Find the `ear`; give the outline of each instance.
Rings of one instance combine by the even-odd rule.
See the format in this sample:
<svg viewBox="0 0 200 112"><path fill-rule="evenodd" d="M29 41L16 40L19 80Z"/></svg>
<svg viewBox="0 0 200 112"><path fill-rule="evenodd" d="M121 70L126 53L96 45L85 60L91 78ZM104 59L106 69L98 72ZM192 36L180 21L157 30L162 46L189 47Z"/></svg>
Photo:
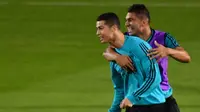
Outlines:
<svg viewBox="0 0 200 112"><path fill-rule="evenodd" d="M146 23L144 19L142 20L141 21L143 27Z"/></svg>
<svg viewBox="0 0 200 112"><path fill-rule="evenodd" d="M117 30L118 30L118 29L117 25L113 25L111 28L111 29L113 32Z"/></svg>
<svg viewBox="0 0 200 112"><path fill-rule="evenodd" d="M144 25L150 24L148 22L148 18L144 18L142 22L143 22L143 26Z"/></svg>

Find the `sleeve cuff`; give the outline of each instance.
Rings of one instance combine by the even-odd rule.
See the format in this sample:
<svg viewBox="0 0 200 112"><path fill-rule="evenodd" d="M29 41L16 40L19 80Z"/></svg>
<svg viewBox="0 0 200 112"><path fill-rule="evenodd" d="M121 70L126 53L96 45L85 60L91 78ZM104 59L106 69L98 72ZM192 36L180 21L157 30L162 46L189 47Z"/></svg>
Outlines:
<svg viewBox="0 0 200 112"><path fill-rule="evenodd" d="M135 103L136 105L136 99L133 97L135 96L129 95L125 97L134 105Z"/></svg>

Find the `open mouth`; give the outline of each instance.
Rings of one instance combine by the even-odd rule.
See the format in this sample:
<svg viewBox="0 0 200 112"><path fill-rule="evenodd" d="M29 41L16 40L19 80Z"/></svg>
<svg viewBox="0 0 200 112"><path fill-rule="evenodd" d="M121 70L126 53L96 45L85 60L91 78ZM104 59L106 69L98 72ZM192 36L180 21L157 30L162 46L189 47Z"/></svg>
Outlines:
<svg viewBox="0 0 200 112"><path fill-rule="evenodd" d="M100 40L101 41L103 41L102 37Z"/></svg>
<svg viewBox="0 0 200 112"><path fill-rule="evenodd" d="M102 40L103 42L103 38L101 37L99 37L101 42Z"/></svg>
<svg viewBox="0 0 200 112"><path fill-rule="evenodd" d="M129 31L131 31L135 28L129 27L127 27L128 32Z"/></svg>

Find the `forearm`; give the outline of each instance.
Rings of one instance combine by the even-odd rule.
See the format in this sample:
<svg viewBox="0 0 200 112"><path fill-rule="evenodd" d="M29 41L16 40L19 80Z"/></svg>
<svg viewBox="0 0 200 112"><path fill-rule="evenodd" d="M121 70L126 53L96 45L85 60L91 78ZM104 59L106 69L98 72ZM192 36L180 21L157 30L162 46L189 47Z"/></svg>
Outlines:
<svg viewBox="0 0 200 112"><path fill-rule="evenodd" d="M168 55L178 61L184 63L189 63L191 60L189 54L183 49L182 48L176 49L167 48Z"/></svg>
<svg viewBox="0 0 200 112"><path fill-rule="evenodd" d="M139 100L141 98L142 98L146 97L150 95L154 89L160 86L161 78L159 71L158 65L157 67L156 64L156 60L154 59L155 60L151 60L147 61L147 60L142 61L142 68L146 71L142 74L145 75L146 75L144 80L138 88L134 90L132 90L131 94L128 94L130 95L126 97L129 99L130 99L130 100L134 105L134 101ZM142 75L141 73L140 75Z"/></svg>
<svg viewBox="0 0 200 112"><path fill-rule="evenodd" d="M122 89L116 89L114 95L113 103L112 104L110 110L109 108L109 112L121 112L120 105L121 102L124 98L124 90Z"/></svg>
<svg viewBox="0 0 200 112"><path fill-rule="evenodd" d="M136 90L129 93L126 97L134 104L136 100L140 100L138 99L142 98L146 97L150 95L152 91L153 90L160 85L160 81L162 81L158 77L152 76L154 77L150 77L144 81L144 83ZM150 80L152 81L149 81Z"/></svg>
<svg viewBox="0 0 200 112"><path fill-rule="evenodd" d="M115 69L113 65L115 63L111 62L110 63L111 70L112 76L112 80L114 88L114 96L111 108L110 107L109 112L119 112L121 111L120 106L120 104L124 97L124 87L123 80L121 76Z"/></svg>
<svg viewBox="0 0 200 112"><path fill-rule="evenodd" d="M135 97L147 97L150 93L151 95L152 90L153 90L160 85L161 80L160 76L159 76L155 74L153 77L153 75L147 78L141 86L141 87L137 89L134 93Z"/></svg>

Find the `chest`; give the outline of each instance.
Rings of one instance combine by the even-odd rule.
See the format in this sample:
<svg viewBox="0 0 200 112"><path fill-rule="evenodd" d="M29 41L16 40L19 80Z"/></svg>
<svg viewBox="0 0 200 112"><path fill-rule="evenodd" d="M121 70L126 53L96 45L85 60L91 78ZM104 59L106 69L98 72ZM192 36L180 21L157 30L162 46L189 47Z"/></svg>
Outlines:
<svg viewBox="0 0 200 112"><path fill-rule="evenodd" d="M158 47L153 43L156 41L160 44L165 45L165 32L162 32L155 30L155 32L153 36L149 42L148 43L154 48Z"/></svg>

